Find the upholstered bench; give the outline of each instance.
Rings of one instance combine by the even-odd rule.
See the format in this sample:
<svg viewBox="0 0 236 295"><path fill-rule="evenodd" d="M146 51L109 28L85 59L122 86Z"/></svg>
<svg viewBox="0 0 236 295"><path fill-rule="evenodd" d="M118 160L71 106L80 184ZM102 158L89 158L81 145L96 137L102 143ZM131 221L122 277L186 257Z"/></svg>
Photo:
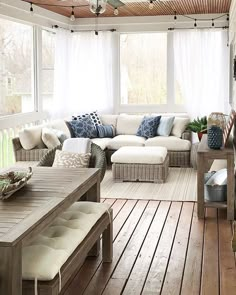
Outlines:
<svg viewBox="0 0 236 295"><path fill-rule="evenodd" d="M79 202L74 204L68 209L45 230L39 235L28 245L23 248L22 258L23 284L23 295L55 295L66 290L71 280L82 265L86 257L102 233L102 252L103 262L111 262L112 258L112 211L107 204L102 203L84 202Z"/></svg>
<svg viewBox="0 0 236 295"><path fill-rule="evenodd" d="M168 175L169 167L169 157L167 153L167 149L164 147L127 147L129 146L121 148L114 153L111 158L113 179L116 181L145 181L161 183L165 182Z"/></svg>

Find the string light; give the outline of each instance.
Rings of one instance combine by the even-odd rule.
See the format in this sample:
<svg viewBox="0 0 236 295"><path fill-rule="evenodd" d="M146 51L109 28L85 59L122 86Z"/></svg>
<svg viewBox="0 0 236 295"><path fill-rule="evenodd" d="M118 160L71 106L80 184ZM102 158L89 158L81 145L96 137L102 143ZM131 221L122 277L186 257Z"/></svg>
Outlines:
<svg viewBox="0 0 236 295"><path fill-rule="evenodd" d="M226 20L229 21L229 14L227 14L227 16Z"/></svg>
<svg viewBox="0 0 236 295"><path fill-rule="evenodd" d="M195 27L197 27L197 19L195 19L194 26Z"/></svg>
<svg viewBox="0 0 236 295"><path fill-rule="evenodd" d="M214 23L214 19L212 19L212 27L216 26L215 25Z"/></svg>
<svg viewBox="0 0 236 295"><path fill-rule="evenodd" d="M150 0L149 7L149 8L151 11L154 7L153 0Z"/></svg>
<svg viewBox="0 0 236 295"><path fill-rule="evenodd" d="M114 15L116 15L116 17L119 13L118 8L117 10L117 6L114 10Z"/></svg>
<svg viewBox="0 0 236 295"><path fill-rule="evenodd" d="M73 23L75 20L74 7L75 6L72 6L72 10L70 18L70 19Z"/></svg>
<svg viewBox="0 0 236 295"><path fill-rule="evenodd" d="M174 14L175 12L174 19L176 22L177 18L177 12L175 10Z"/></svg>
<svg viewBox="0 0 236 295"><path fill-rule="evenodd" d="M33 4L34 3L30 2L30 14L33 15L34 13Z"/></svg>

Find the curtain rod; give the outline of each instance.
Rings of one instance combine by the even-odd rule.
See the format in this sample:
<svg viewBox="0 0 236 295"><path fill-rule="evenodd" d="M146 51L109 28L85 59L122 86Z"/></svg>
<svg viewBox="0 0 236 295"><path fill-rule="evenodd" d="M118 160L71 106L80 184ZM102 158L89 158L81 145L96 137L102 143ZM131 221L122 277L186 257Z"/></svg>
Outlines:
<svg viewBox="0 0 236 295"><path fill-rule="evenodd" d="M213 26L209 26L207 27L197 27L191 28L193 27L189 28L182 28L170 27L169 26L168 31L181 30L190 30L194 29L192 30L203 29L224 29L222 30L230 28L228 26L218 27Z"/></svg>
<svg viewBox="0 0 236 295"><path fill-rule="evenodd" d="M52 28L56 28L57 29L59 28L70 31L71 33L78 32L91 32L95 31L98 32L105 31L116 32L116 29L107 29L101 30L103 29L97 30L98 29L90 30L71 30L57 25L53 25Z"/></svg>

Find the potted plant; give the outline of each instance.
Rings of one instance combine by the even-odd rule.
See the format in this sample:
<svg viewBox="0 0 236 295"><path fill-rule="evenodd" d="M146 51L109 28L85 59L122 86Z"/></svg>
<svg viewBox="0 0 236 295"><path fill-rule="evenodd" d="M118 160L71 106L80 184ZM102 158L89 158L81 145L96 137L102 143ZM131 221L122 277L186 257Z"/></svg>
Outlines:
<svg viewBox="0 0 236 295"><path fill-rule="evenodd" d="M205 116L200 118L198 117L188 124L187 129L193 132L198 134L199 142L201 139L203 134L207 133L207 117Z"/></svg>

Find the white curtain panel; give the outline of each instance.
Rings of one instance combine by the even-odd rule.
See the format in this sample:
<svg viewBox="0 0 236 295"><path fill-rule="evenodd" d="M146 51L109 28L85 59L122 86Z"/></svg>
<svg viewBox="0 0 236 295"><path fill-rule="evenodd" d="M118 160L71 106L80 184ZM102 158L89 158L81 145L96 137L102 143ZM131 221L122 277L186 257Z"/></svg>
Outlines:
<svg viewBox="0 0 236 295"><path fill-rule="evenodd" d="M89 112L97 110L100 113L112 113L114 104L114 81L113 68L116 37L115 32L99 32L98 37L92 32L71 33L67 31L58 30L56 37L55 81L54 82L55 89L54 104L56 108L54 112L54 116L61 117L76 115L85 112Z"/></svg>
<svg viewBox="0 0 236 295"><path fill-rule="evenodd" d="M199 29L201 30L184 30L174 32L173 40L174 44L174 59L175 79L179 85L184 98L187 113L193 118L200 116L208 115L212 112L228 112L229 104L229 49L227 46L227 36L228 32L225 30L212 30L214 29L205 30Z"/></svg>

